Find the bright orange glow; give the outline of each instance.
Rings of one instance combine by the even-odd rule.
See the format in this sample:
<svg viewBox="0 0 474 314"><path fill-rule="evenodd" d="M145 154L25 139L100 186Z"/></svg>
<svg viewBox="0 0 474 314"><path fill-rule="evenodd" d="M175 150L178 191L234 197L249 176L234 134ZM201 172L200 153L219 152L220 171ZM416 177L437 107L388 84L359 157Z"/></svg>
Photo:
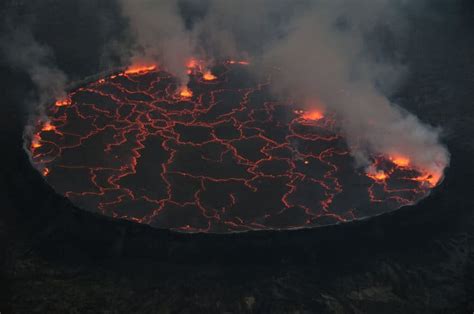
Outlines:
<svg viewBox="0 0 474 314"><path fill-rule="evenodd" d="M158 66L154 65L131 65L125 72L125 74L131 75L135 74L139 74L156 70Z"/></svg>
<svg viewBox="0 0 474 314"><path fill-rule="evenodd" d="M186 64L187 70L187 74L190 75L196 70L200 70L201 68L201 62L198 60L194 58L192 58L188 60Z"/></svg>
<svg viewBox="0 0 474 314"><path fill-rule="evenodd" d="M48 121L43 125L42 130L43 131L51 131L55 130L55 126L53 125Z"/></svg>
<svg viewBox="0 0 474 314"><path fill-rule="evenodd" d="M249 65L250 63L249 61L241 60L243 61L229 60L228 63L231 64Z"/></svg>
<svg viewBox="0 0 474 314"><path fill-rule="evenodd" d="M400 156L393 156L395 157L390 157L390 160L396 165L400 167L407 167L410 163L410 159L406 157Z"/></svg>
<svg viewBox="0 0 474 314"><path fill-rule="evenodd" d="M42 171L43 176L47 176L50 172L51 171L47 168L44 168Z"/></svg>
<svg viewBox="0 0 474 314"><path fill-rule="evenodd" d="M374 173L367 173L367 177L368 176L373 179L377 181L383 181L387 179L388 177L388 176L384 171L380 171L380 170Z"/></svg>
<svg viewBox="0 0 474 314"><path fill-rule="evenodd" d="M32 140L31 143L31 147L34 148L40 148L42 146L41 142L41 138L37 135L35 135Z"/></svg>
<svg viewBox="0 0 474 314"><path fill-rule="evenodd" d="M187 62L186 67L189 69L193 69L197 67L198 65L198 61L196 59L192 58Z"/></svg>
<svg viewBox="0 0 474 314"><path fill-rule="evenodd" d="M203 79L207 81L211 81L217 79L217 77L210 72L212 71L207 70L209 71L206 71L203 75Z"/></svg>
<svg viewBox="0 0 474 314"><path fill-rule="evenodd" d="M185 86L181 88L180 95L181 97L188 98L192 97L193 93L192 92L188 87Z"/></svg>
<svg viewBox="0 0 474 314"><path fill-rule="evenodd" d="M442 175L438 173L431 174L427 173L429 174L424 174L414 179L414 180L419 182L423 182L427 183L430 187L434 187L438 184L441 179Z"/></svg>
<svg viewBox="0 0 474 314"><path fill-rule="evenodd" d="M302 118L306 120L310 120L314 121L319 120L323 118L324 118L324 116L322 112L315 110L311 111L305 112L302 114Z"/></svg>
<svg viewBox="0 0 474 314"><path fill-rule="evenodd" d="M71 105L71 103L72 103L70 99L66 98L58 100L57 100L55 104L57 107L61 107Z"/></svg>

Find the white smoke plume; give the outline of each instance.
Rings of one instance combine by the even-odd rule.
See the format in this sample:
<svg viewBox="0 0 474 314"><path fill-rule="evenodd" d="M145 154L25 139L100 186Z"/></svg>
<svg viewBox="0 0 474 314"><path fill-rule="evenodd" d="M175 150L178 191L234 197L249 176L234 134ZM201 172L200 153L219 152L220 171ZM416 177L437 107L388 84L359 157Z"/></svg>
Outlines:
<svg viewBox="0 0 474 314"><path fill-rule="evenodd" d="M169 0L162 0L158 1L150 0L119 0L122 9L122 13L128 20L132 34L135 38L136 44L132 52L132 63L145 63L157 62L164 65L168 70L174 73L180 80L182 84L186 83L188 78L186 72L186 63L193 55L192 45L190 33L186 31L184 21L180 15L177 1Z"/></svg>
<svg viewBox="0 0 474 314"><path fill-rule="evenodd" d="M38 101L41 106L58 98L63 98L66 94L65 90L67 82L67 77L54 63L54 58L51 49L47 46L37 42L29 29L22 26L19 27L9 26L10 30L7 35L0 39L0 50L9 65L22 71L28 74L36 89Z"/></svg>
<svg viewBox="0 0 474 314"><path fill-rule="evenodd" d="M275 93L308 103L315 102L336 113L341 119L341 125L358 166L369 167L371 154L408 157L412 165L440 177L449 162L449 154L439 140L440 130L423 123L416 117L390 102L386 95L388 88L394 85L407 69L394 57L381 57L371 36L386 31L386 36L402 36L407 31L404 16L409 9L424 5L422 0L405 1L401 0L334 0L330 1L242 0L174 1L120 0L124 14L128 16L131 28L137 36L137 42L143 49L141 57L156 57L183 80L185 60L197 52L211 60L226 57L247 56L258 64L270 64L282 69L273 81ZM204 13L188 25L179 9L183 3L191 7L205 7Z"/></svg>
<svg viewBox="0 0 474 314"><path fill-rule="evenodd" d="M359 165L366 166L370 164L369 154L383 154L389 156L404 156L411 160L412 165L435 175L440 175L449 161L449 155L446 148L439 143L439 130L422 123L413 115L392 104L376 85L378 80L391 81L403 72L404 68L396 64L383 64L376 62L370 54L364 36L375 27L382 25L395 26L403 28L404 22L396 13L397 9L393 1L332 1L313 6L294 19L285 37L272 43L264 55L267 61L278 65L282 70L274 81L278 90L298 98L308 100L316 100L329 110L334 111L343 119L342 127L354 155Z"/></svg>
<svg viewBox="0 0 474 314"><path fill-rule="evenodd" d="M26 105L26 111L29 121L26 123L24 135L25 139L32 141L36 123L46 123L48 118L45 112L45 106L49 103L66 97L66 92L67 76L55 65L52 50L47 46L36 41L29 27L10 24L7 27L9 31L0 40L0 53L10 66L28 74L35 88L35 100L29 99ZM27 148L27 141L25 141L25 149L30 156L30 152Z"/></svg>

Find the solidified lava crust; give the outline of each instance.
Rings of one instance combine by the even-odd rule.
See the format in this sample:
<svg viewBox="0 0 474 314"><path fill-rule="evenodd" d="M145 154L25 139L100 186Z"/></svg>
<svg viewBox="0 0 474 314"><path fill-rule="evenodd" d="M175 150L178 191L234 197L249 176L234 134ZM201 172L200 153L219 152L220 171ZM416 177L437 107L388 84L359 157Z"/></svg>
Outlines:
<svg viewBox="0 0 474 314"><path fill-rule="evenodd" d="M356 169L346 143L339 132L335 115L318 111L307 111L274 99L269 92L271 77L260 83L250 76L245 62L227 62L215 66L210 73L195 69L191 71L188 91L180 93L174 76L154 67L110 75L71 91L66 99L59 101L47 108L48 122L39 122L29 145L33 162L53 187L80 207L109 216L186 232L214 232L221 233L253 230L288 229L329 225L373 216L415 203L429 193L431 186L420 179L420 173L402 162L395 162L384 156L373 156L374 165L383 171L368 176L363 169Z"/></svg>

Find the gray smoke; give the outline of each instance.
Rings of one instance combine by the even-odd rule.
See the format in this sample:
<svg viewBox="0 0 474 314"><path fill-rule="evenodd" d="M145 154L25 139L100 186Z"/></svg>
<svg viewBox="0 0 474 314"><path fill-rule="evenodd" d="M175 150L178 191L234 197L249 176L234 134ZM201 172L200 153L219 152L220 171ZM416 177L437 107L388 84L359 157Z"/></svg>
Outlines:
<svg viewBox="0 0 474 314"><path fill-rule="evenodd" d="M142 49L138 56L156 58L183 79L185 59L196 53L209 60L231 57L249 57L254 63L265 67L255 66L257 73L269 65L277 66L280 70L273 79L274 92L278 95L298 100L302 105L315 103L339 115L342 127L358 165L367 167L370 163L369 156L375 154L396 155L409 157L413 165L439 175L449 162L449 154L439 140L440 131L421 122L418 118L389 101L387 95L407 70L396 55L398 39L408 30L404 17L409 9L423 7L423 1L383 0L334 0L330 1L246 0L171 1L121 0L124 14L129 18L131 29L137 34L137 42ZM184 6L190 8L205 7L204 12L197 18L186 23L180 10ZM387 38L393 42L395 49L380 49Z"/></svg>
<svg viewBox="0 0 474 314"><path fill-rule="evenodd" d="M369 166L369 155L380 154L409 157L414 166L427 170L431 173L441 173L449 161L449 155L445 147L440 144L438 130L420 122L416 117L390 102L378 86L377 82L388 82L389 87L406 69L398 63L381 63L371 55L365 37L376 27L388 27L396 34L404 29L404 22L394 1L331 1L312 6L292 21L285 36L271 44L264 55L265 61L277 64L282 70L274 80L277 91L304 100L316 100L329 110L334 111L343 119L342 127L357 162L362 166Z"/></svg>
<svg viewBox="0 0 474 314"><path fill-rule="evenodd" d="M28 120L24 132L24 136L27 141L24 142L24 147L27 153L31 157L30 151L27 147L27 142L32 139L37 123L43 123L49 120L45 112L45 105L55 100L63 98L67 95L65 90L67 81L66 75L55 65L52 51L49 47L36 41L29 28L25 26L14 26L10 24L7 27L10 31L0 39L0 52L10 66L28 74L35 87L35 92L36 99L26 103L27 107ZM39 169L42 166L38 165Z"/></svg>
<svg viewBox="0 0 474 314"><path fill-rule="evenodd" d="M186 74L186 61L193 56L192 43L192 36L186 31L183 19L180 14L177 1L164 0L160 1L148 0L120 0L123 15L129 20L130 29L136 41L136 44L132 52L132 63L144 63L157 62L161 65L163 65L170 71L176 74L182 83L186 83L188 78Z"/></svg>
<svg viewBox="0 0 474 314"><path fill-rule="evenodd" d="M36 41L29 29L25 27L16 27L10 26L10 32L0 39L0 50L10 66L18 69L28 74L36 88L37 100L40 106L31 106L29 110L39 110L42 116L43 105L56 99L66 97L65 89L67 81L67 77L54 63L53 54L49 47Z"/></svg>

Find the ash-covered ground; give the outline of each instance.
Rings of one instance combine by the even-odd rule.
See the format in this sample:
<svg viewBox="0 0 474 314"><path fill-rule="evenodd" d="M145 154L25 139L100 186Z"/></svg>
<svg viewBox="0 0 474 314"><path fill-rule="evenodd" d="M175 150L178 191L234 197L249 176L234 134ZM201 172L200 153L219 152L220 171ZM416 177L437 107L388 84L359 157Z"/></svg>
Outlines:
<svg viewBox="0 0 474 314"><path fill-rule="evenodd" d="M24 105L31 87L27 77L2 63L1 143L2 151L1 185L3 210L0 215L1 311L19 313L122 313L131 312L156 313L471 313L474 307L474 219L472 193L474 146L474 110L472 106L474 99L474 7L470 1L433 1L425 10L413 13L407 38L405 56L411 71L404 84L392 98L425 121L442 127L452 159L444 181L431 195L417 205L365 221L311 230L277 232L273 231L228 235L189 235L157 230L130 222L116 221L78 209L52 189L32 166L23 148ZM7 7L16 6L21 15L38 19L37 36L55 48L58 63L73 78L79 79L100 71L101 42L110 34L101 26L107 18L113 18L114 6L112 2L76 1L44 1L30 6L15 2L3 3L2 14L7 12ZM86 46L79 38L89 38Z"/></svg>

